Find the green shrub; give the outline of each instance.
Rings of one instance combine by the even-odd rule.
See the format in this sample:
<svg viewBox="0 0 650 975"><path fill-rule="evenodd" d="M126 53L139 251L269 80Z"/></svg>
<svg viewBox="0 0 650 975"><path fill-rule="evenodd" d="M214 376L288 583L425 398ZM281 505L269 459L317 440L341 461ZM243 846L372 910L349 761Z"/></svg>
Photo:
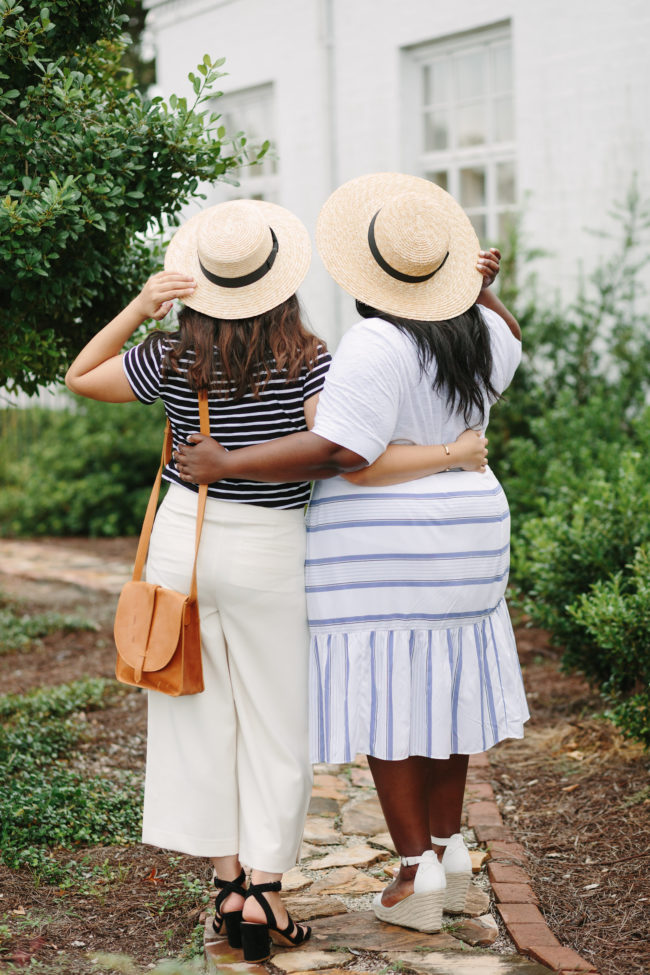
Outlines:
<svg viewBox="0 0 650 975"><path fill-rule="evenodd" d="M634 559L623 571L618 571L607 580L594 583L589 592L581 595L568 609L569 615L597 647L600 663L607 676L603 683L603 690L612 703L610 715L614 722L650 748L650 549L643 546L637 549ZM635 692L621 701L621 695L631 691Z"/></svg>
<svg viewBox="0 0 650 975"><path fill-rule="evenodd" d="M560 391L552 404L542 413L529 419L525 435L514 435L508 442L497 468L507 494L511 510L513 539L515 545L523 524L531 518L563 510L574 499L581 497L594 476L617 479L622 454L633 449L644 455L650 450L650 412L641 413L636 419L631 417L628 402L615 390L594 390L585 403L577 403L571 390ZM503 406L503 413L507 416L510 403ZM489 434L492 445L491 425Z"/></svg>
<svg viewBox="0 0 650 975"><path fill-rule="evenodd" d="M164 410L159 402L148 408L140 403L112 404L81 400L65 410L4 411L2 437L3 459L0 465L0 523L2 534L16 536L59 535L113 536L139 533L161 451L164 425ZM38 431L32 438L24 440L20 428Z"/></svg>
<svg viewBox="0 0 650 975"><path fill-rule="evenodd" d="M650 210L633 186L625 202L614 210L619 229L611 236L611 255L583 285L577 300L570 308L550 307L525 285L519 293L510 281L505 289L514 296L523 334L523 361L504 402L495 406L490 423L490 459L504 486L512 513L512 583L517 601L524 606L533 623L545 627L563 651L563 666L579 669L602 688L611 706L611 715L626 733L648 742L644 677L637 687L634 680L650 670L650 642L644 642L641 627L628 657L609 646L605 622L611 612L610 627L617 628L617 647L622 646L624 628L632 625L631 614L641 608L631 568L650 541L650 315L639 299L643 293L641 271L647 264L647 232L650 227ZM619 590L626 610L613 596Z"/></svg>
<svg viewBox="0 0 650 975"><path fill-rule="evenodd" d="M598 632L589 633L568 609L598 583L608 581L634 560L637 549L650 541L650 458L631 451L625 451L619 455L619 469L615 472L592 471L590 476L583 479L579 489L570 490L548 503L546 515L525 521L513 552L513 567L516 578L524 589L523 606L535 623L550 630L555 640L563 649L565 666L578 668L593 680L605 684L610 680L615 662L600 640Z"/></svg>
<svg viewBox="0 0 650 975"><path fill-rule="evenodd" d="M228 135L215 108L224 58L213 60L207 53L188 78L193 90L189 97L150 97L139 91L122 62L128 42L124 34L127 0L0 0L0 297L0 328L3 338L0 385L35 393L38 386L61 379L73 355L132 297L161 262L150 238L175 222L203 185L232 180L233 169L262 158L269 144L253 147L241 132Z"/></svg>

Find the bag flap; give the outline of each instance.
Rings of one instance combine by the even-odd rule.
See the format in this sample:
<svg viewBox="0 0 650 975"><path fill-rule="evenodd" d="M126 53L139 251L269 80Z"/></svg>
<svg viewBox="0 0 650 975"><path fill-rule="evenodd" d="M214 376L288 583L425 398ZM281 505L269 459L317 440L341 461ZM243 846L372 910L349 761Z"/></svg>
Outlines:
<svg viewBox="0 0 650 975"><path fill-rule="evenodd" d="M144 660L151 624L157 586L143 581L129 581L123 588L119 598L114 624L114 637L118 652L127 664L137 670L141 669Z"/></svg>
<svg viewBox="0 0 650 975"><path fill-rule="evenodd" d="M119 598L114 625L115 642L120 657L139 675L144 671L159 671L169 663L177 647L184 618L184 608L188 599L187 595L146 582L132 580L125 585Z"/></svg>
<svg viewBox="0 0 650 975"><path fill-rule="evenodd" d="M158 587L156 592L155 603L155 608L149 634L146 657L143 667L146 672L159 670L169 663L179 642L184 616L184 607L188 600L188 596L170 589Z"/></svg>

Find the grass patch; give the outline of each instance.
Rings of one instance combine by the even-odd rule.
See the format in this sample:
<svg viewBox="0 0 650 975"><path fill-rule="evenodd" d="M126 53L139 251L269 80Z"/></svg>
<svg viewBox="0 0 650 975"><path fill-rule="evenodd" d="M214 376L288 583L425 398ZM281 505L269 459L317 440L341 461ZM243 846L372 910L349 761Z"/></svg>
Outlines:
<svg viewBox="0 0 650 975"><path fill-rule="evenodd" d="M32 614L22 612L9 600L0 593L0 654L29 650L38 645L43 637L58 632L72 632L82 630L98 631L99 627L95 622L81 616L51 612Z"/></svg>
<svg viewBox="0 0 650 975"><path fill-rule="evenodd" d="M55 848L74 849L82 845L130 844L140 839L141 786L131 773L116 773L112 779L84 775L74 767L75 748L88 737L87 727L81 715L108 706L114 692L112 682L96 678L35 691L25 696L11 695L0 697L0 779L4 782L0 800L0 844L2 861L11 868L26 866L32 869L38 880L68 886L84 876L84 865L73 860L64 864L51 855Z"/></svg>

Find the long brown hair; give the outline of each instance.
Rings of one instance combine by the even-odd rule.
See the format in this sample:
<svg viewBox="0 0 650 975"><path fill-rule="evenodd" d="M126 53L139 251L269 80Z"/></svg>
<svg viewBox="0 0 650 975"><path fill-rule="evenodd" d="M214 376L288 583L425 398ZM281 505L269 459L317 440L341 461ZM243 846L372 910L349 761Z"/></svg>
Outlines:
<svg viewBox="0 0 650 975"><path fill-rule="evenodd" d="M163 359L163 378L171 373L184 373L192 391L215 389L218 397L239 400L249 391L258 399L274 372L284 373L287 382L296 379L303 368L308 368L316 359L319 347L325 350L325 343L309 331L302 322L301 309L297 296L293 295L280 305L258 316L230 321L211 317L188 307L183 308L178 317L179 331L168 338L172 339ZM181 361L188 352L193 353L187 366L181 366ZM147 343L165 334L157 331L147 338Z"/></svg>

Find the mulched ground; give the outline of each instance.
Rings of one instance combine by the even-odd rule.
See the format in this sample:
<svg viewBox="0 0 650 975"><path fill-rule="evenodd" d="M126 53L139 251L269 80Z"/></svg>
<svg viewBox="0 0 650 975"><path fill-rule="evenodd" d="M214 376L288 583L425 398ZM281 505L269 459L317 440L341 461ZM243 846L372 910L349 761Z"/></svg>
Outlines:
<svg viewBox="0 0 650 975"><path fill-rule="evenodd" d="M646 975L650 970L649 912L650 902L650 757L638 746L624 740L612 726L601 718L603 702L580 677L559 672L559 652L550 648L544 632L519 628L517 635L532 716L524 741L507 743L492 754L493 770L504 819L528 851L530 876L544 916L560 941L597 966L601 975Z"/></svg>
<svg viewBox="0 0 650 975"><path fill-rule="evenodd" d="M650 970L648 923L650 847L650 758L598 717L603 703L579 677L560 674L558 652L550 648L544 632L518 627L518 641L533 718L523 741L507 743L492 752L493 776L504 818L528 851L532 881L546 919L560 941L594 963L602 975L646 975ZM166 955L190 954L209 883L205 860L159 853L146 847L101 847L56 853L62 862L87 857L88 887L84 890L35 885L29 871L0 870L0 966L19 971L33 959L48 971L81 975L98 971L88 953L126 951L144 968ZM50 636L31 652L0 655L0 686L5 694L70 681L86 676L112 676L114 661L110 624L114 599L55 583L29 583L0 575L0 590L25 599L31 611L81 609L101 624L98 632ZM112 708L92 714L93 736L89 758L142 772L146 726L144 694L125 691ZM133 553L133 539L83 540L94 553L129 561ZM80 539L63 542L79 549Z"/></svg>

